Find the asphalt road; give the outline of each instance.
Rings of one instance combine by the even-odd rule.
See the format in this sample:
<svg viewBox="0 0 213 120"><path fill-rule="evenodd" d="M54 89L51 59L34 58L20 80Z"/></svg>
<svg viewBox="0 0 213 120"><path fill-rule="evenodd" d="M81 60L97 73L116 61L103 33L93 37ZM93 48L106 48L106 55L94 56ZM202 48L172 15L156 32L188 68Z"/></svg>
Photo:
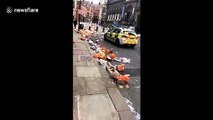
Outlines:
<svg viewBox="0 0 213 120"><path fill-rule="evenodd" d="M138 43L135 47L136 48L131 48L127 46L117 46L113 43L108 41L104 41L103 36L104 35L99 34L98 37L92 38L94 40L101 40L97 43L109 49L112 49L118 58L119 57L125 57L129 59L131 59L130 64L125 64L125 71L121 74L130 74L131 78L130 76L129 88L122 88L124 89L119 88L120 91L124 98L128 99L130 102L129 101L130 106L132 106L135 112L140 114L140 109L141 111L140 104L140 91L141 85L140 87L141 80L140 76L141 72L140 69L141 63L140 42L140 37ZM99 27L99 33L103 32L102 31L102 27L100 25ZM119 64L118 62L114 61L111 63L114 65ZM87 29L89 28L88 24L83 24L86 25L83 27Z"/></svg>
<svg viewBox="0 0 213 120"><path fill-rule="evenodd" d="M140 80L141 82L140 75L140 48L139 44L134 48L129 48L128 46L120 47L119 47L112 43L108 41L103 41L105 40L101 41L100 40L99 44L105 47L113 50L117 57L125 57L129 59L131 59L130 64L125 64L125 71L121 74L130 74L131 76L131 78L129 84L130 88L126 89L119 89L122 95L126 98L131 102L132 102L132 105L136 112L140 113ZM118 64L118 62L114 61L116 62L111 62L114 64Z"/></svg>

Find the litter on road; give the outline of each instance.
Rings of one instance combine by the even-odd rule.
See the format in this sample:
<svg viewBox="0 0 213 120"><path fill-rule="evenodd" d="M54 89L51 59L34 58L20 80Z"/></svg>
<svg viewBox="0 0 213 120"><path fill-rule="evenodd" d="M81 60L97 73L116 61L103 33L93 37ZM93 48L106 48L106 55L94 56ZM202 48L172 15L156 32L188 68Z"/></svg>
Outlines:
<svg viewBox="0 0 213 120"><path fill-rule="evenodd" d="M125 63L131 64L130 63L131 59L128 59L124 57L119 57L121 58L116 57L114 60L118 62Z"/></svg>
<svg viewBox="0 0 213 120"><path fill-rule="evenodd" d="M109 62L114 60L119 61L123 63L130 63L130 59L128 59L123 57L119 58L115 56L117 55L113 52L112 48L110 49L105 48L104 46L101 46L97 43L101 40L99 39L93 39L92 41L91 37L97 36L97 33L90 34L92 33L85 30L82 30L78 33L82 34L83 37L80 39L85 40L87 40L89 44L91 49L96 52L93 54L93 58L98 59L99 64L104 66L104 68L108 73L110 78L114 80L116 84L121 84L123 85L128 84L129 80L130 80L130 76L129 74L125 74L123 75L119 73L125 70L125 65L123 64L113 65Z"/></svg>

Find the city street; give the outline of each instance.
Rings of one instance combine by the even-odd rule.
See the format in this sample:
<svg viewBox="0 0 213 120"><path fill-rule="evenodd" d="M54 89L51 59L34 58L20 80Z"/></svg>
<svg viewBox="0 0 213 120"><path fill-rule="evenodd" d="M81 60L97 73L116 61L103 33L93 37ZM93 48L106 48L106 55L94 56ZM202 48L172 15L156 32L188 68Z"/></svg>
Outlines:
<svg viewBox="0 0 213 120"><path fill-rule="evenodd" d="M120 91L122 95L132 103L132 105L131 105L137 113L140 113L140 81L141 83L140 72L141 74L140 68L141 64L140 63L141 61L140 56L140 38L138 44L134 47L136 48L131 48L127 46L117 46L113 43L108 41L104 41L103 36L104 35L99 34L99 36L95 38L94 37L91 39L95 40L100 39L102 40L97 43L109 49L112 49L118 58L119 57L125 57L132 60L131 61L130 64L124 64L126 65L125 70L122 74L130 74L131 78L130 82L129 84L130 88L119 88ZM119 62L113 61L112 64L116 65ZM87 26L84 27L87 28Z"/></svg>
<svg viewBox="0 0 213 120"><path fill-rule="evenodd" d="M99 1L95 2L94 0L79 2L76 1L74 3L75 9L74 15L75 14L76 21L84 25L79 27L84 30L78 32L87 38L91 32L86 31L90 28L91 31L99 34L93 34L94 36L90 38L92 41L89 40L90 44L95 44L92 42L97 41L97 44L110 50L119 58L124 57L122 58L130 59L130 63L125 64L125 70L122 72L118 73L122 75L129 74L130 78L128 85L115 85L115 87L120 93L129 107L131 112L135 114L136 120L140 120L141 116L140 115L141 110L140 106L141 98L141 83L143 82L141 78L141 48L144 48L141 45L141 37L138 33L143 32L139 30L141 24L140 1L127 0L129 1ZM108 31L108 27L103 32L103 27L99 25L109 26L107 27L115 26L125 26L125 27L129 26L129 29L133 29L137 34L138 38L138 44L134 48L127 46L118 46L111 42L104 39L104 34ZM128 114L122 114L126 116L122 118L126 120L131 120ZM115 38L115 35L113 36L114 33L120 33L114 31L110 33L111 37ZM116 65L120 64L120 62L112 61L112 65ZM91 48L97 50L97 46L95 45ZM129 36L126 38L132 37L129 39L135 39L128 33ZM98 31L95 30L98 25ZM116 100L120 98L115 97L115 101ZM80 39L85 40L85 38L83 37ZM123 32L121 33L127 35L127 34ZM118 105L121 103L117 101ZM132 41L127 40L131 43ZM99 58L106 60L104 58ZM117 77L113 79L118 79ZM77 26L76 28L78 28L78 24ZM99 53L93 54L95 55Z"/></svg>

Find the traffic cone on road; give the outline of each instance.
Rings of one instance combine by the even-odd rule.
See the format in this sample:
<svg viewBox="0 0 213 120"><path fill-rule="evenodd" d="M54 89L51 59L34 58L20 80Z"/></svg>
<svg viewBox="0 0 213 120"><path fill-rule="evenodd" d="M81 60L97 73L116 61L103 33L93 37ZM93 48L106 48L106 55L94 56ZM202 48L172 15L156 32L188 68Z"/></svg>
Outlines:
<svg viewBox="0 0 213 120"><path fill-rule="evenodd" d="M117 71L121 72L125 70L125 65L124 64L120 64L116 66Z"/></svg>

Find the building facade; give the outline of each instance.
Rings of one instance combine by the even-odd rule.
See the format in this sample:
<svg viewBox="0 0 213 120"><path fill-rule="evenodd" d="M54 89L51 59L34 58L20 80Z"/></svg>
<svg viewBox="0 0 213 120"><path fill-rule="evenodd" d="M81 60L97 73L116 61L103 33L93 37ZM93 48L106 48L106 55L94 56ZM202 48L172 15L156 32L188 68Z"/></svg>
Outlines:
<svg viewBox="0 0 213 120"><path fill-rule="evenodd" d="M77 6L77 0L73 0L73 20L76 19Z"/></svg>
<svg viewBox="0 0 213 120"><path fill-rule="evenodd" d="M82 0L80 1L81 0L76 0L76 7L75 14L73 14L75 18L79 21L79 13L80 15L80 21L83 22L88 22L89 21L89 17L91 13L90 10L89 6L89 2L87 1Z"/></svg>
<svg viewBox="0 0 213 120"><path fill-rule="evenodd" d="M98 4L93 4L93 2L85 1L86 0L81 0L81 3L80 0L77 0L79 1L75 0L78 2L76 2L76 6L75 6L76 8L73 15L74 15L77 20L79 20L79 13L80 15L80 21L83 22L87 22L100 23L100 22L102 19L102 14L103 8L102 10L102 5ZM81 5L80 10L79 7L80 3Z"/></svg>
<svg viewBox="0 0 213 120"><path fill-rule="evenodd" d="M135 26L136 22L136 13L141 10L138 8L141 6L137 4L139 4L139 0L108 0L107 5L107 11L106 18L105 20L108 25L112 24L115 21L123 25L131 26Z"/></svg>

